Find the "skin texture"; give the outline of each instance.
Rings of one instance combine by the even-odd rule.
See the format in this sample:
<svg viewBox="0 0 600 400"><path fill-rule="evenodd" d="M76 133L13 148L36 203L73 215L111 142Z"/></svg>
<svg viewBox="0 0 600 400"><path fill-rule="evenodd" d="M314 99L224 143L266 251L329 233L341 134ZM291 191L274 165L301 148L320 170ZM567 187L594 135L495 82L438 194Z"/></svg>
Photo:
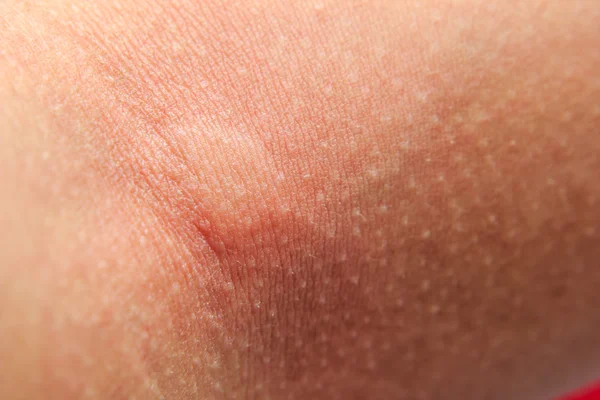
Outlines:
<svg viewBox="0 0 600 400"><path fill-rule="evenodd" d="M367 399L546 399L600 375L599 313L600 202L600 9L592 0L407 2L389 0L300 2L183 0L79 2L71 0L40 2L0 0L0 212L0 357L5 370L0 378L0 397L11 399Z"/></svg>

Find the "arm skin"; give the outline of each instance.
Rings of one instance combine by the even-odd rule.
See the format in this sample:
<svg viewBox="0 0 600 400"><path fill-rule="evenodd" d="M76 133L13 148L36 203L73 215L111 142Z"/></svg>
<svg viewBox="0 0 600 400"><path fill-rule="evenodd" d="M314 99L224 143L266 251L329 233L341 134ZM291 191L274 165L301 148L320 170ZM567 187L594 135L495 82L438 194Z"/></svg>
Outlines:
<svg viewBox="0 0 600 400"><path fill-rule="evenodd" d="M77 2L73 0L41 2L0 0L0 356L0 399L547 399L600 375L600 74L600 9L595 1L554 0L368 1L182 0Z"/></svg>

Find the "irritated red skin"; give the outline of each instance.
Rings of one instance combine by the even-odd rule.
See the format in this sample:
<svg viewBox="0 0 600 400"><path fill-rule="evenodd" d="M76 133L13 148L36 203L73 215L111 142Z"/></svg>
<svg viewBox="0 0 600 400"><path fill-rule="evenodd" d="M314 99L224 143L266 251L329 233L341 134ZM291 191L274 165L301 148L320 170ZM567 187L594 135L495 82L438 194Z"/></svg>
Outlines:
<svg viewBox="0 0 600 400"><path fill-rule="evenodd" d="M160 1L146 4L134 0L90 5L65 1L45 5L5 2L2 74L17 77L0 92L9 105L5 114L7 147L16 149L9 180L36 213L30 218L41 255L13 279L24 280L42 299L5 295L16 307L40 309L37 325L40 373L27 398L131 398L482 398L547 398L598 372L597 289L598 230L600 189L594 179L600 171L598 48L600 10L582 1L572 8L560 1L516 3L467 1L417 6L392 1L307 3ZM0 393L14 394L17 386L0 385ZM14 376L27 380L29 375L18 368ZM22 257L17 250L7 265ZM31 124L29 114L41 115Z"/></svg>

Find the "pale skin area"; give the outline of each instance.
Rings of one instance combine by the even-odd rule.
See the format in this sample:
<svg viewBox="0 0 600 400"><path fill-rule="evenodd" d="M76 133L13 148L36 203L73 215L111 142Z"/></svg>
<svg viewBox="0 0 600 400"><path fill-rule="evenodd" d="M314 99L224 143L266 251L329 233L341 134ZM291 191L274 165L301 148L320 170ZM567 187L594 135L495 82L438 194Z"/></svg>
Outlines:
<svg viewBox="0 0 600 400"><path fill-rule="evenodd" d="M0 387L1 399L547 399L600 375L600 245L600 8L594 0L478 1L257 1L135 0L92 2L61 0L42 2L1 0L0 11Z"/></svg>

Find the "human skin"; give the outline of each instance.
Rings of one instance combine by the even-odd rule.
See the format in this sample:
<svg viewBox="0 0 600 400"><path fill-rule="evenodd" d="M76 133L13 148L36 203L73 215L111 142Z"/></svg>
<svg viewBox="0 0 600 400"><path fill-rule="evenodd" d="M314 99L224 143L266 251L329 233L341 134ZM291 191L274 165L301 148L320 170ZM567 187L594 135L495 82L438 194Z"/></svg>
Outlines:
<svg viewBox="0 0 600 400"><path fill-rule="evenodd" d="M80 2L71 0L39 2L0 0L0 338L0 399L508 399L547 399L600 375L600 269L600 184L600 8L592 1L392 1L209 1L181 0Z"/></svg>

